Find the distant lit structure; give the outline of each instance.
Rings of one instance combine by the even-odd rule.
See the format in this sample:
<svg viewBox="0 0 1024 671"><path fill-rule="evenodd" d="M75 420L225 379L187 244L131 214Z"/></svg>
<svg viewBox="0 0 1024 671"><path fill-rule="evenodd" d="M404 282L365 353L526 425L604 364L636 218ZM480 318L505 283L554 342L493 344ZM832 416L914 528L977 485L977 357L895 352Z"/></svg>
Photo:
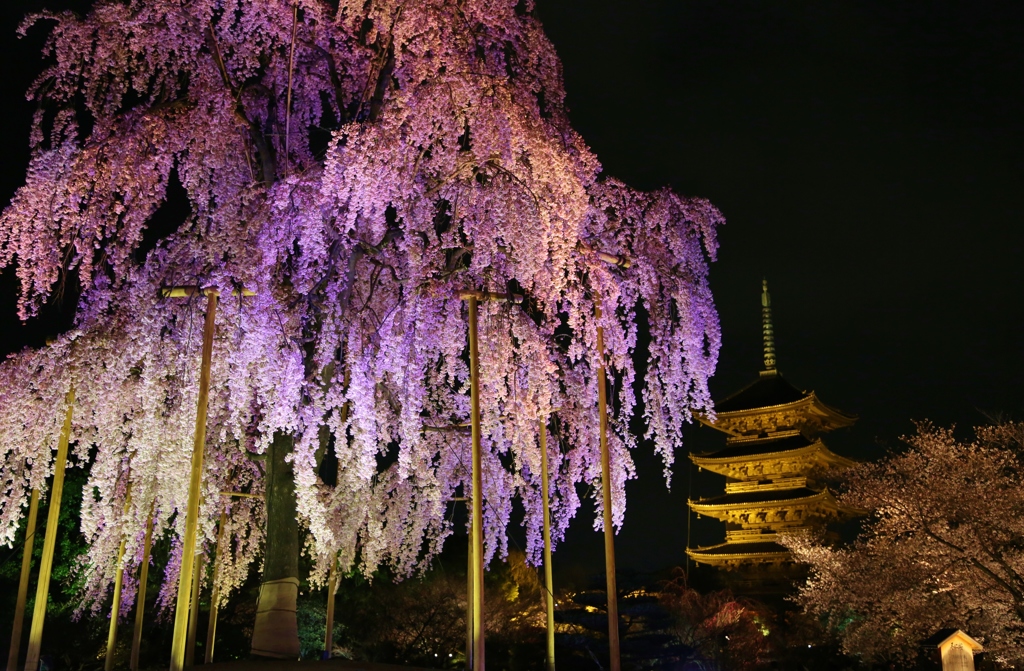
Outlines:
<svg viewBox="0 0 1024 671"><path fill-rule="evenodd" d="M725 448L713 453L689 457L697 467L726 476L726 494L712 498L688 501L692 511L726 522L726 542L686 551L693 562L730 569L742 566L788 564L789 552L777 542L779 532L798 533L818 528L830 521L849 518L857 512L839 504L830 491L816 482L823 471L851 466L854 462L830 451L818 436L835 429L851 426L857 417L845 414L823 403L813 391L807 392L795 388L782 377L776 368L770 301L766 280L763 285L762 304L765 367L757 380L717 404L715 421L700 420L705 424L728 435Z"/></svg>

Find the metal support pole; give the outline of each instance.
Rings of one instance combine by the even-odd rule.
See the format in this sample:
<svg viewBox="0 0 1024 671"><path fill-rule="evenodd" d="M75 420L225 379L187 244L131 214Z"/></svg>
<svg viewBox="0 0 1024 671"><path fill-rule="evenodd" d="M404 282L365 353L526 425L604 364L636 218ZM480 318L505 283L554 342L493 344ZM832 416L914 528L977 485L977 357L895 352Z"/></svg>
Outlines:
<svg viewBox="0 0 1024 671"><path fill-rule="evenodd" d="M210 664L213 660L217 622L219 611L220 590L219 586L220 558L223 551L224 535L227 518L227 510L227 503L221 511L219 522L217 540L214 558L212 591L204 656L204 664Z"/></svg>
<svg viewBox="0 0 1024 671"><path fill-rule="evenodd" d="M468 296L471 387L472 466L472 546L474 555L473 560L473 671L485 671L484 633L482 620L483 604L483 574L482 507L483 499L481 471L482 467L479 385L479 363L477 333L477 295Z"/></svg>
<svg viewBox="0 0 1024 671"><path fill-rule="evenodd" d="M140 568L139 583L136 598L136 613L133 634L133 639L130 662L130 671L139 671L139 659L147 589L148 575L152 538L153 522L155 501L150 510L144 541L143 554Z"/></svg>
<svg viewBox="0 0 1024 671"><path fill-rule="evenodd" d="M24 615L30 576L32 555L34 546L38 507L38 490L33 488L31 492L28 516L26 526L22 562L18 592L16 601L10 648L7 666L7 671L17 671L23 629Z"/></svg>
<svg viewBox="0 0 1024 671"><path fill-rule="evenodd" d="M202 476L213 339L218 296L216 291L208 290L203 339L202 359L194 445L191 462L191 472L185 534L182 540L182 556L178 584L170 666L170 671L181 671L184 667L185 653L190 606L190 586L188 578L193 572L201 482Z"/></svg>
<svg viewBox="0 0 1024 671"><path fill-rule="evenodd" d="M604 343L603 328L598 324L597 328L598 384L598 395L602 480L604 543L605 552L609 653L609 671L620 671L620 656L614 540L610 467L610 456L607 435L608 426L607 407L607 385L604 361ZM595 296L595 317L599 324L602 314L599 299Z"/></svg>
<svg viewBox="0 0 1024 671"><path fill-rule="evenodd" d="M540 438L542 489L543 520L544 563L547 640L546 671L555 671L555 632L553 586L551 551L549 481L547 450L547 418L540 419Z"/></svg>
<svg viewBox="0 0 1024 671"><path fill-rule="evenodd" d="M327 608L325 628L324 649L323 659L330 659L333 651L333 634L336 584L337 578L336 570L338 561L336 555L332 560L329 570L327 589Z"/></svg>
<svg viewBox="0 0 1024 671"><path fill-rule="evenodd" d="M32 621L25 665L25 671L37 671L39 667L43 628L48 600L48 595L56 538L59 527L59 517L62 494L75 395L73 386L67 394L67 407L64 424L59 438L57 454L54 465L53 484L51 490L43 550L40 566Z"/></svg>
<svg viewBox="0 0 1024 671"><path fill-rule="evenodd" d="M110 623L108 630L108 638L105 659L104 671L112 671L114 666L114 653L116 646L116 641L121 600L121 595L123 576L123 561L126 542L126 538L122 530L117 560ZM130 504L130 491L125 501L125 512L128 512Z"/></svg>
<svg viewBox="0 0 1024 671"><path fill-rule="evenodd" d="M191 584L190 609L185 652L185 668L190 668L194 666L194 658L198 623L199 599L204 566L204 554L197 554L195 561Z"/></svg>

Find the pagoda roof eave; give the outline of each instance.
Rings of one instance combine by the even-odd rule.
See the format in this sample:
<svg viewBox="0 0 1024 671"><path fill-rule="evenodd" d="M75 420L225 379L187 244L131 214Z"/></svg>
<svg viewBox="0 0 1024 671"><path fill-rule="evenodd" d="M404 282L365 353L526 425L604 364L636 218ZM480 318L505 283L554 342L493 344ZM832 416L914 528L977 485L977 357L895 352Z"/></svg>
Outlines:
<svg viewBox="0 0 1024 671"><path fill-rule="evenodd" d="M807 506L817 503L842 515L852 517L862 517L868 515L870 511L843 505L837 501L827 489L813 496L791 499L771 500L724 504L702 503L698 501L689 500L688 505L695 512L717 518L716 513L753 508L781 508L801 506Z"/></svg>
<svg viewBox="0 0 1024 671"><path fill-rule="evenodd" d="M724 412L770 406L789 403L806 397L807 392L792 385L776 370L761 372L757 378L740 389L728 395L715 404Z"/></svg>
<svg viewBox="0 0 1024 671"><path fill-rule="evenodd" d="M826 404L817 396L815 391L811 391L801 399L785 403L730 411L716 412L716 419L735 417L783 410L803 405L813 405L838 418L848 421L851 425L859 417L855 415L844 413ZM706 417L699 417L700 421L710 426L715 426L709 422Z"/></svg>
<svg viewBox="0 0 1024 671"><path fill-rule="evenodd" d="M827 462L846 468L854 466L857 462L837 454L828 449L820 440L810 445L794 449L778 451L769 451L740 456L714 457L714 453L707 455L690 455L690 459L694 464L704 467L754 461L766 458L779 458L796 457L817 452L821 454Z"/></svg>
<svg viewBox="0 0 1024 671"><path fill-rule="evenodd" d="M716 504L690 500L688 502L691 508L697 512L706 512L736 510L754 507L784 507L809 504L817 502L828 502L839 508L838 503L827 489L812 495L798 498L757 500L745 502L727 503Z"/></svg>
<svg viewBox="0 0 1024 671"><path fill-rule="evenodd" d="M695 549L687 548L686 553L693 561L713 566L718 565L762 562L783 561L791 559L791 553L785 550L761 552L731 553L717 553L712 551L731 544L724 543L718 545Z"/></svg>
<svg viewBox="0 0 1024 671"><path fill-rule="evenodd" d="M780 413L790 410L802 410L807 414L812 415L829 420L830 428L843 428L853 425L858 418L856 415L846 414L826 404L819 399L813 390L801 398L790 402L774 405L728 411L716 412L713 420L705 415L697 415L698 421L711 428L735 436L740 436L744 434L729 428L729 424L741 418L776 413Z"/></svg>
<svg viewBox="0 0 1024 671"><path fill-rule="evenodd" d="M734 553L714 552L727 547L739 547L737 546L760 544L758 543L745 543L725 542L709 546L699 546L696 548L688 548L687 552L691 554L726 556L751 555L789 554L789 551L783 548L776 550L751 551L740 553Z"/></svg>

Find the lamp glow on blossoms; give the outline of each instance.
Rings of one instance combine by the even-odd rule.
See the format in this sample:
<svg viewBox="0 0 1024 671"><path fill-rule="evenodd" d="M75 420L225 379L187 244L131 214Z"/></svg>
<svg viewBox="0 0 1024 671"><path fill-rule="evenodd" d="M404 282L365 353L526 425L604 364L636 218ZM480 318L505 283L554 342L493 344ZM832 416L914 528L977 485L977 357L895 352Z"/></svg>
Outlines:
<svg viewBox="0 0 1024 671"><path fill-rule="evenodd" d="M784 541L798 560L808 565L811 574L796 596L800 604L835 632L845 651L875 663L895 659L910 662L923 650L917 643L936 631L948 627L968 629L984 643L987 655L1002 668L1017 668L1024 659L1024 551L1024 504L1021 455L1024 444L1024 424L1005 421L976 428L973 440L958 439L953 430L919 422L916 434L904 438L905 446L877 462L862 464L844 474L846 481L841 503L872 511L857 540L845 547L831 547L819 539L790 537Z"/></svg>
<svg viewBox="0 0 1024 671"><path fill-rule="evenodd" d="M32 487L45 489L68 387L76 387L73 436L77 458L91 469L81 528L90 543L84 604L99 604L113 579L121 534L127 533L125 576L134 575L151 506L157 533L183 533L202 330L201 302L160 299L163 285L246 287L255 297L221 300L213 358L199 542L214 543L222 490L264 491L263 455L276 435L289 436L299 516L323 581L331 557L369 572L383 564L406 576L437 552L451 529L443 514L449 500L468 489L469 439L459 432L427 430L467 421L469 409L466 327L460 290L515 290L527 297L523 305L480 305L486 559L505 554L513 498L525 505L529 557L536 563L541 551L540 461L536 420L552 414L561 445L551 457L552 535L558 541L581 504L575 486L600 479L594 297L600 296L607 367L615 382L611 440L615 523L625 511L624 483L634 475L628 421L636 406L637 309L649 315L650 347L642 391L647 433L668 469L693 412L712 412L707 383L716 363L721 335L706 272L722 215L706 201L663 191L642 194L603 174L597 160L567 121L559 62L527 0L399 1L132 0L96 3L89 15L47 14L27 20L23 30L48 28L48 65L29 94L57 113L36 116L26 182L0 217L0 266L17 268L20 316L30 319L64 281L81 283L75 327L46 349L23 351L0 365L1 540L10 544ZM230 502L230 553L218 574L222 599L242 581L263 540L263 506L244 497ZM174 233L152 245L145 236L177 179L191 208ZM338 458L337 484L327 486L318 474L327 448ZM172 602L180 546L166 570L163 604ZM592 249L632 259L629 269L607 265ZM126 578L122 612L130 610L136 585Z"/></svg>

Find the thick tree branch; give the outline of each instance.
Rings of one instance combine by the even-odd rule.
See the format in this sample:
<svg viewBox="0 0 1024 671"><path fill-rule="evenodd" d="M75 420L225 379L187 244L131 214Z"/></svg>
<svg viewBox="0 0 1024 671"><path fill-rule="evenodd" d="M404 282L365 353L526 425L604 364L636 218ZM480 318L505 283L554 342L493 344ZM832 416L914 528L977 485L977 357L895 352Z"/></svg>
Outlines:
<svg viewBox="0 0 1024 671"><path fill-rule="evenodd" d="M237 100L238 95L238 90L231 81L230 77L228 72L213 29L212 23L208 23L204 31L204 35L207 46L210 50L223 82L226 88L228 88Z"/></svg>
<svg viewBox="0 0 1024 671"><path fill-rule="evenodd" d="M212 24L208 24L204 32L206 42L225 86L231 92L235 102L234 114L238 121L248 129L250 137L260 159L260 177L266 186L270 186L276 178L276 158L273 148L262 129L246 115L242 101L242 93L246 90L254 90L267 93L269 109L271 113L268 117L268 123L273 123L272 118L274 109L272 92L261 85L250 85L240 89L232 82L228 72L214 32Z"/></svg>
<svg viewBox="0 0 1024 671"><path fill-rule="evenodd" d="M402 236L402 229L395 227L388 229L382 239L376 246L360 241L354 246L349 257L346 275L346 284L339 301L341 305L347 306L350 302L355 280L355 276L359 260L366 254L378 254L386 244Z"/></svg>
<svg viewBox="0 0 1024 671"><path fill-rule="evenodd" d="M1013 586L1005 579L986 566L976 558L967 556L966 550L959 546L940 537L925 526L922 528L925 534L934 540L962 554L967 562L971 564L991 579L1008 591L1014 599L1015 609L1019 617L1024 621L1024 592Z"/></svg>
<svg viewBox="0 0 1024 671"><path fill-rule="evenodd" d="M345 124L348 120L347 111L344 104L344 93L336 60L333 55L329 51L318 45L314 45L314 50L324 58L327 64L329 75L334 93L339 125Z"/></svg>

